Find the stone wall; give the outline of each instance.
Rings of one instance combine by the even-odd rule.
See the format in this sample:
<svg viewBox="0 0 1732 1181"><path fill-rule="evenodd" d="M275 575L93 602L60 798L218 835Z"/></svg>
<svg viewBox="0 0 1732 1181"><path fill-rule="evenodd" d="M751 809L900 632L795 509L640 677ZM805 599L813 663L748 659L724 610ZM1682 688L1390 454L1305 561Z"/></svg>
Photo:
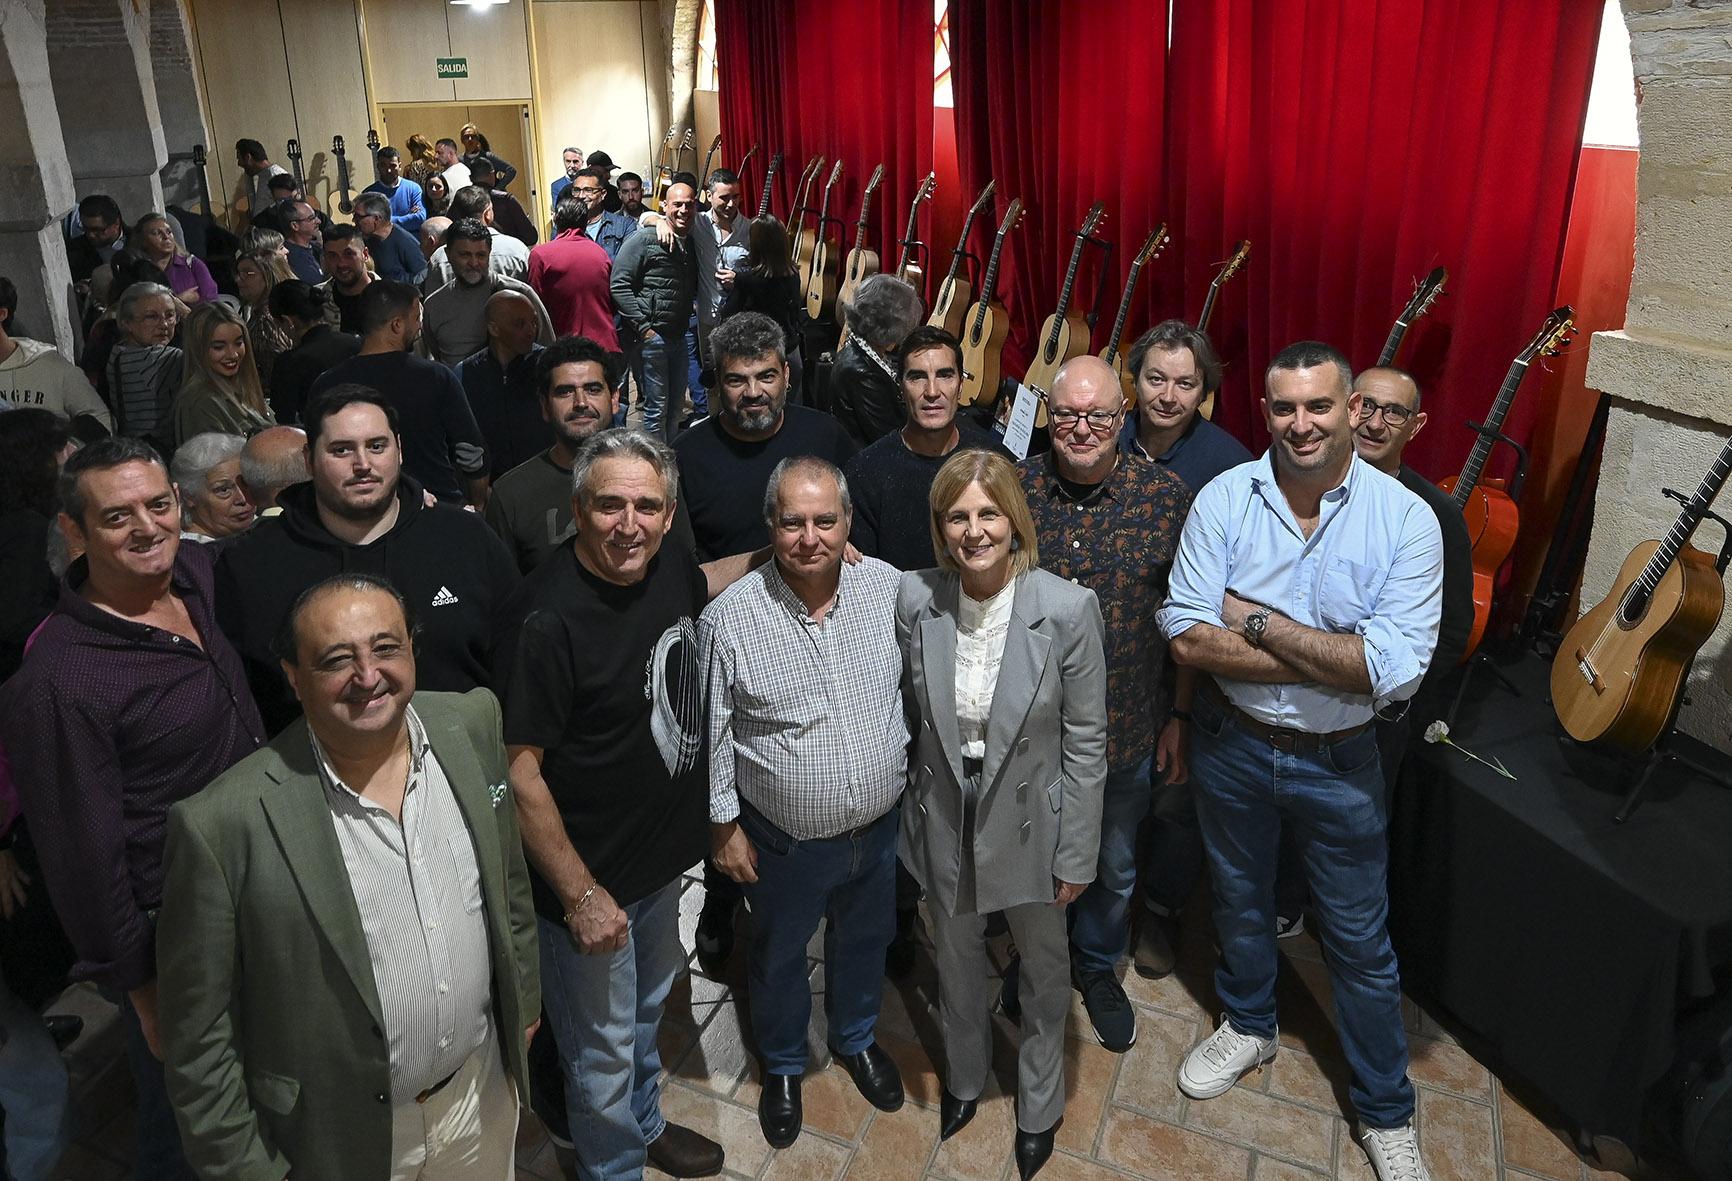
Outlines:
<svg viewBox="0 0 1732 1181"><path fill-rule="evenodd" d="M1594 335L1587 382L1613 396L1582 594L1584 606L1603 599L1628 551L1644 539L1661 537L1676 518L1679 505L1660 496L1662 486L1692 492L1732 428L1732 4L1721 0L1623 0L1639 91L1640 155L1635 265L1624 330ZM1724 618L1697 660L1680 727L1721 749L1732 749L1732 619ZM1708 522L1697 532L1697 546L1713 554L1722 542L1719 528ZM1732 493L1720 501L1721 510L1732 510Z"/></svg>

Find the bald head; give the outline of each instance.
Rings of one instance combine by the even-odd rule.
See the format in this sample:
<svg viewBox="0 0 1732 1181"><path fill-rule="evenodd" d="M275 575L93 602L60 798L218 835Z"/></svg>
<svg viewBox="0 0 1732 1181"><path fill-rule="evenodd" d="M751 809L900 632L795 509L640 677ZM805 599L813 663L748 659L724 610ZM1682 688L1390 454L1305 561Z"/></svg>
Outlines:
<svg viewBox="0 0 1732 1181"><path fill-rule="evenodd" d="M670 187L662 203L661 212L677 235L683 236L689 231L695 210L696 192L690 184L678 183Z"/></svg>
<svg viewBox="0 0 1732 1181"><path fill-rule="evenodd" d="M534 306L528 298L520 292L505 290L490 295L485 307L486 328L490 347L503 365L529 352L535 344L539 325Z"/></svg>
<svg viewBox="0 0 1732 1181"><path fill-rule="evenodd" d="M1121 406L1123 399L1122 389L1117 375L1111 366L1097 356L1085 354L1066 362L1055 376L1052 388L1049 392L1053 406L1057 407L1062 392L1067 404L1086 395L1092 405L1098 402L1105 406L1108 395Z"/></svg>
<svg viewBox="0 0 1732 1181"><path fill-rule="evenodd" d="M1105 479L1117 458L1117 434L1122 423L1123 393L1117 374L1111 366L1097 357L1084 354L1065 363L1058 372L1048 393L1048 409L1051 420L1052 451L1060 476L1078 483L1093 484Z"/></svg>
<svg viewBox="0 0 1732 1181"><path fill-rule="evenodd" d="M422 225L420 232L420 240L424 255L429 258L443 244L445 234L452 223L450 217L434 216L428 218Z"/></svg>
<svg viewBox="0 0 1732 1181"><path fill-rule="evenodd" d="M1404 370L1391 366L1376 366L1364 370L1355 378L1352 389L1356 392L1372 398L1380 404L1392 397L1400 404L1416 411L1420 409L1421 395L1415 379Z"/></svg>
<svg viewBox="0 0 1732 1181"><path fill-rule="evenodd" d="M275 506L278 496L287 487L310 480L306 451L307 439L304 431L294 426L276 426L256 434L247 441L240 454L240 479L252 503L260 510Z"/></svg>
<svg viewBox="0 0 1732 1181"><path fill-rule="evenodd" d="M1364 370L1354 379L1353 392L1359 397L1358 415L1353 421L1355 451L1362 460L1390 474L1399 473L1405 447L1424 427L1428 416L1420 410L1420 390L1412 376L1395 367L1379 366Z"/></svg>

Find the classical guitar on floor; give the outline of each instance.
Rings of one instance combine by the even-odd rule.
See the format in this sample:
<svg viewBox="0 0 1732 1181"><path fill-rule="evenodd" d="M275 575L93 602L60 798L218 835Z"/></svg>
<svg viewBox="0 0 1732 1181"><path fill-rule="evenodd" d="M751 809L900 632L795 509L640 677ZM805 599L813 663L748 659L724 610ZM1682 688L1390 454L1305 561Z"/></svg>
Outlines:
<svg viewBox="0 0 1732 1181"><path fill-rule="evenodd" d="M1687 544L1732 471L1732 439L1728 439L1663 540L1639 543L1628 555L1605 598L1581 617L1567 633L1554 658L1550 681L1553 703L1565 731L1580 741L1601 743L1634 754L1649 749L1661 737L1672 717L1692 661L1721 618L1724 600L1723 576L1711 556Z"/></svg>
<svg viewBox="0 0 1732 1181"><path fill-rule="evenodd" d="M1463 660L1471 656L1484 636L1491 612L1496 575L1512 550L1519 532L1519 510L1505 481L1483 478L1485 469L1527 371L1537 357L1556 354L1568 342L1574 326L1572 309L1566 305L1551 311L1543 325L1512 362L1485 422L1479 428L1479 437L1461 473L1440 483L1463 513L1473 548L1473 585L1474 619Z"/></svg>
<svg viewBox="0 0 1732 1181"><path fill-rule="evenodd" d="M884 178L884 165L880 162L875 168L863 193L856 226L854 242L848 253L843 269L844 277L836 298L838 319L844 321L844 326L838 341L838 350L846 340L848 333L845 323L845 307L852 304L861 283L867 278L880 272L882 265L880 253L868 246L868 228L872 201Z"/></svg>

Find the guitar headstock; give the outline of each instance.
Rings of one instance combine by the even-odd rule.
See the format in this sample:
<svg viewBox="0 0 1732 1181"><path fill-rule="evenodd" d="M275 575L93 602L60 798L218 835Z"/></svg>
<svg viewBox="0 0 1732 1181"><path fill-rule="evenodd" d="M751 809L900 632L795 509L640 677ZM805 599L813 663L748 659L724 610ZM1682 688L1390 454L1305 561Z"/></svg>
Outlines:
<svg viewBox="0 0 1732 1181"><path fill-rule="evenodd" d="M303 154L299 139L292 138L287 141L286 148L286 154L291 161L299 162L303 159Z"/></svg>
<svg viewBox="0 0 1732 1181"><path fill-rule="evenodd" d="M683 153L685 151L693 148L695 132L694 128L688 127L684 136L679 145L679 151Z"/></svg>
<svg viewBox="0 0 1732 1181"><path fill-rule="evenodd" d="M194 144L192 148L192 162L195 167L201 169L205 168L207 163L207 156L205 144L199 144Z"/></svg>
<svg viewBox="0 0 1732 1181"><path fill-rule="evenodd" d="M767 166L766 177L766 183L778 174L782 168L784 160L784 153L778 149L772 156ZM742 162L742 168L752 152L756 150L757 145L753 145Z"/></svg>
<svg viewBox="0 0 1732 1181"><path fill-rule="evenodd" d="M875 168L871 175L863 195L864 199L870 199L881 185L884 177L884 165L881 161Z"/></svg>
<svg viewBox="0 0 1732 1181"><path fill-rule="evenodd" d="M334 135L332 142L332 153L340 160L344 158L346 154L346 149L343 135Z"/></svg>
<svg viewBox="0 0 1732 1181"><path fill-rule="evenodd" d="M376 155L382 146L376 129L369 128L366 141L369 151Z"/></svg>
<svg viewBox="0 0 1732 1181"><path fill-rule="evenodd" d="M826 197L830 191L840 180L843 170L843 163L839 157L835 161L826 185ZM820 163L820 170L822 166Z"/></svg>
<svg viewBox="0 0 1732 1181"><path fill-rule="evenodd" d="M1223 265L1221 270L1213 281L1211 285L1217 287L1234 277L1243 267L1249 256L1251 245L1249 240L1241 240L1236 243L1231 256Z"/></svg>
<svg viewBox="0 0 1732 1181"><path fill-rule="evenodd" d="M721 133L717 133L714 137L708 149L708 154L713 156L721 147L723 143L723 137Z"/></svg>
<svg viewBox="0 0 1732 1181"><path fill-rule="evenodd" d="M1012 199L1006 210L997 232L997 237L1001 242L1007 234L1019 224L1024 215L1024 208L1021 199L1017 197Z"/></svg>
<svg viewBox="0 0 1732 1181"><path fill-rule="evenodd" d="M738 175L744 175L744 171L747 165L756 153L758 149L758 144L753 143L742 156L737 166L734 170Z"/></svg>
<svg viewBox="0 0 1732 1181"><path fill-rule="evenodd" d="M917 206L924 201L931 199L935 191L936 183L935 171L930 171L919 187L913 201L913 205Z"/></svg>
<svg viewBox="0 0 1732 1181"><path fill-rule="evenodd" d="M977 198L970 210L970 216L975 216L984 212L989 208L996 190L996 179L990 179Z"/></svg>
<svg viewBox="0 0 1732 1181"><path fill-rule="evenodd" d="M1165 222L1158 225L1146 238L1135 259L1133 265L1139 267L1159 256L1171 239Z"/></svg>
<svg viewBox="0 0 1732 1181"><path fill-rule="evenodd" d="M1424 279L1417 282L1414 292L1398 318L1402 323L1411 323L1426 313L1439 296L1443 294L1448 275L1447 268L1440 266L1433 269Z"/></svg>
<svg viewBox="0 0 1732 1181"><path fill-rule="evenodd" d="M1086 238L1094 234L1097 229L1107 216L1104 203L1097 201L1091 207L1078 232L1078 238Z"/></svg>
<svg viewBox="0 0 1732 1181"><path fill-rule="evenodd" d="M1518 357L1518 362L1527 363L1539 356L1555 356L1569 344L1576 326L1573 317L1573 309L1569 304L1553 309L1539 330Z"/></svg>
<svg viewBox="0 0 1732 1181"><path fill-rule="evenodd" d="M679 130L679 126L677 123L670 127L664 138L663 145L664 149L670 148L675 144Z"/></svg>

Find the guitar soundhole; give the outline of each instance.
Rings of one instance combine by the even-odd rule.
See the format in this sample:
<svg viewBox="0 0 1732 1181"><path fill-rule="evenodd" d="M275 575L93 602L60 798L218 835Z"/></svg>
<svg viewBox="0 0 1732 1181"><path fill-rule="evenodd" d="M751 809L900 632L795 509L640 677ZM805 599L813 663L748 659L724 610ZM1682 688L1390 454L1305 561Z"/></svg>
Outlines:
<svg viewBox="0 0 1732 1181"><path fill-rule="evenodd" d="M1619 624L1624 627L1632 627L1639 623L1647 610L1651 597L1638 585L1631 588L1620 605L1617 616Z"/></svg>

